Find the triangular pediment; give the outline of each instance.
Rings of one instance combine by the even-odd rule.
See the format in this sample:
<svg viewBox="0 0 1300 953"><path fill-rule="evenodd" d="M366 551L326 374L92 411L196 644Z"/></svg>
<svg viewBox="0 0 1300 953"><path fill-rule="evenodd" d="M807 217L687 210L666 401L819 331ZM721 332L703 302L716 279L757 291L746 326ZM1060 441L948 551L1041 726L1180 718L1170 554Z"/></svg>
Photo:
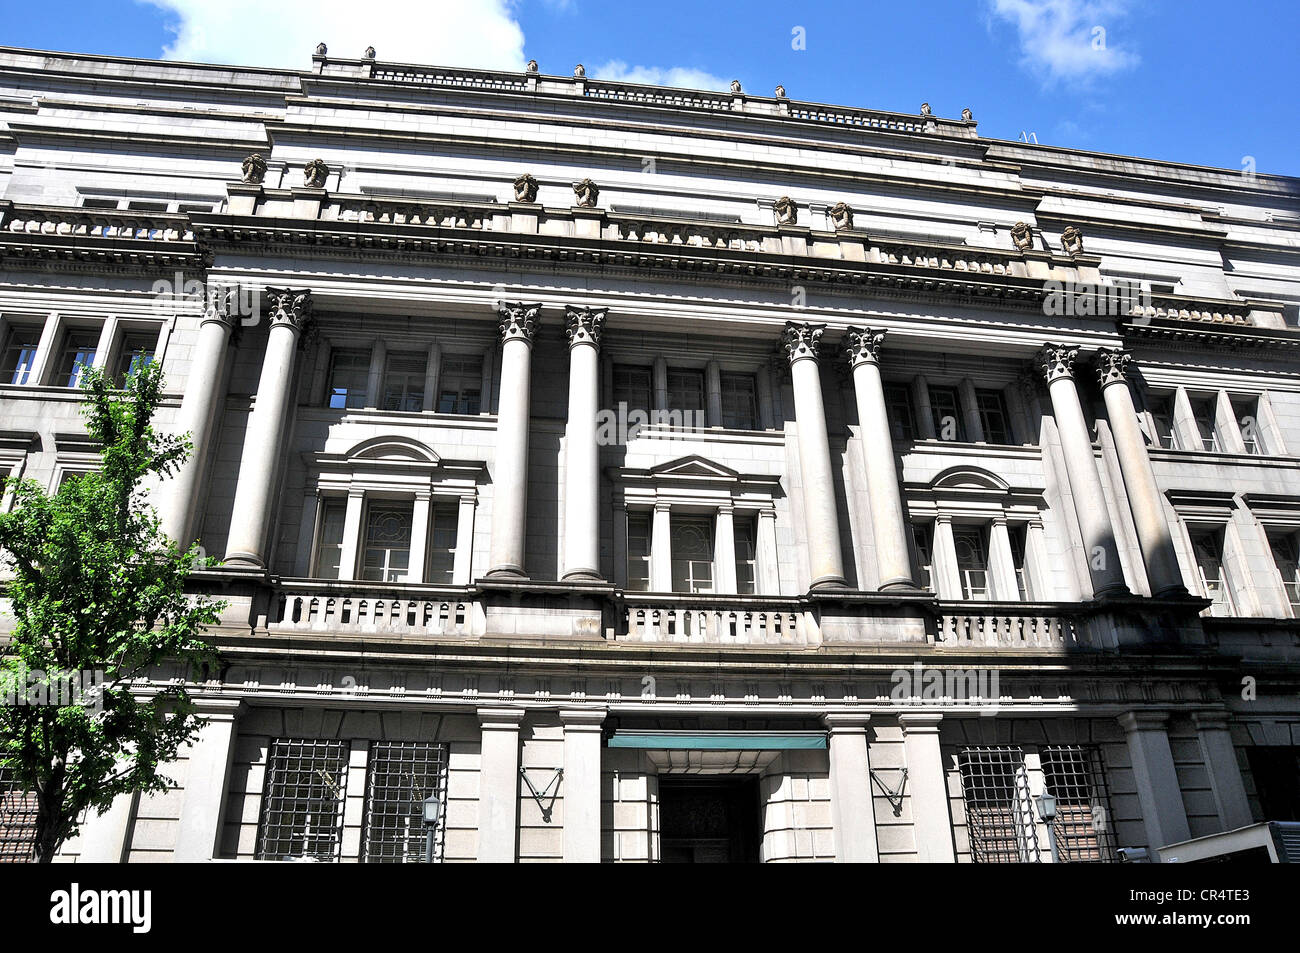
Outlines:
<svg viewBox="0 0 1300 953"><path fill-rule="evenodd" d="M738 472L699 455L691 455L651 468L651 474L662 477L735 480L739 478Z"/></svg>

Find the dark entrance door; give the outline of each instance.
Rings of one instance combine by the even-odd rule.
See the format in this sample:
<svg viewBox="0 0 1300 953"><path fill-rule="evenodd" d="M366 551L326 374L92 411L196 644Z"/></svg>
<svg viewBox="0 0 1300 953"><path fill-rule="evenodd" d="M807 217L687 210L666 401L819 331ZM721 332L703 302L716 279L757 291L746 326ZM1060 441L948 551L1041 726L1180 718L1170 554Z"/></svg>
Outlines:
<svg viewBox="0 0 1300 953"><path fill-rule="evenodd" d="M668 863L755 863L759 862L760 828L760 803L757 777L684 779L661 776L659 780L661 859Z"/></svg>

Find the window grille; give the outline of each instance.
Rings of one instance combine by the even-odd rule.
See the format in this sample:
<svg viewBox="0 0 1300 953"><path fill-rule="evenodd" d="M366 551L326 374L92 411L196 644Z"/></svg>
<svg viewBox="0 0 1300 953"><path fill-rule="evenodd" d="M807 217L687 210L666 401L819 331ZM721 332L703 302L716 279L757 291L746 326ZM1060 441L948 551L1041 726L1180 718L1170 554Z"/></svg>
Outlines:
<svg viewBox="0 0 1300 953"><path fill-rule="evenodd" d="M1056 798L1056 815L1052 827L1059 862L1112 862L1117 858L1112 815L1101 750L1094 746L1047 746L1042 749L1041 756L1046 790Z"/></svg>
<svg viewBox="0 0 1300 953"><path fill-rule="evenodd" d="M18 788L11 768L0 767L0 863L26 863L35 861L35 846L37 807L35 795Z"/></svg>
<svg viewBox="0 0 1300 953"><path fill-rule="evenodd" d="M613 400L616 410L619 403L626 403L628 413L635 410L650 411L652 404L652 372L650 367L615 364L613 371Z"/></svg>
<svg viewBox="0 0 1300 953"><path fill-rule="evenodd" d="M959 766L971 858L976 863L1039 862L1041 858L1035 828L1036 811L1029 789L1023 749L1013 746L998 747L970 747L959 752Z"/></svg>
<svg viewBox="0 0 1300 953"><path fill-rule="evenodd" d="M373 743L370 752L363 846L363 861L369 863L422 863L425 855L426 832L423 822L423 801L432 795L445 800L435 832L433 858L438 863L442 857L446 810L445 799L447 762L447 746L443 744L397 742Z"/></svg>
<svg viewBox="0 0 1300 953"><path fill-rule="evenodd" d="M668 399L668 410L687 412L703 412L705 405L704 396L705 392L703 371L686 369L669 369L667 375Z"/></svg>
<svg viewBox="0 0 1300 953"><path fill-rule="evenodd" d="M271 746L262 805L257 852L258 859L273 860L307 857L333 862L340 857L349 752L349 743L344 741L276 739Z"/></svg>

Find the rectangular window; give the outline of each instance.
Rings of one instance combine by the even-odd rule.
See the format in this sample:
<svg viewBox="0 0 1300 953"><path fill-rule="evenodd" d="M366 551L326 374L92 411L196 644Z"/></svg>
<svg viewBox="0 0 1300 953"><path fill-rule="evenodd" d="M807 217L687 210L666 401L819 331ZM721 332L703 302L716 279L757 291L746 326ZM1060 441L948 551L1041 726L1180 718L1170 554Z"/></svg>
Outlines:
<svg viewBox="0 0 1300 953"><path fill-rule="evenodd" d="M627 517L627 591L650 591L651 547L651 514L644 512L628 512Z"/></svg>
<svg viewBox="0 0 1300 953"><path fill-rule="evenodd" d="M154 360L154 351L157 341L157 335L153 333L130 333L124 336L119 349L113 373L113 379L119 387L124 386L127 378L135 374L146 364Z"/></svg>
<svg viewBox="0 0 1300 953"><path fill-rule="evenodd" d="M80 386L85 369L90 368L95 360L99 336L98 332L73 330L65 335L59 358L55 382L56 386L75 388Z"/></svg>
<svg viewBox="0 0 1300 953"><path fill-rule="evenodd" d="M986 443L1005 445L1012 443L1009 422L1009 416L1003 392L999 390L987 390L981 389L975 391L978 411Z"/></svg>
<svg viewBox="0 0 1300 953"><path fill-rule="evenodd" d="M713 593L714 540L713 535L713 521L706 517L675 516L671 520L671 547L673 592Z"/></svg>
<svg viewBox="0 0 1300 953"><path fill-rule="evenodd" d="M1216 397L1191 401L1192 409L1201 444L1201 449L1208 452L1220 452L1220 447L1216 427Z"/></svg>
<svg viewBox="0 0 1300 953"><path fill-rule="evenodd" d="M1251 745L1246 748L1247 757L1263 817L1271 821L1300 821L1300 746L1286 745Z"/></svg>
<svg viewBox="0 0 1300 953"><path fill-rule="evenodd" d="M935 592L932 570L933 563L932 552L932 536L931 525L924 523L912 523L911 528L914 547L916 552L917 562L918 582L922 589Z"/></svg>
<svg viewBox="0 0 1300 953"><path fill-rule="evenodd" d="M668 403L668 410L703 413L705 407L704 396L704 373L700 370L670 368L667 373Z"/></svg>
<svg viewBox="0 0 1300 953"><path fill-rule="evenodd" d="M27 863L35 861L36 820L37 806L35 795L20 789L14 779L13 769L0 766L0 863Z"/></svg>
<svg viewBox="0 0 1300 953"><path fill-rule="evenodd" d="M1300 554L1297 547L1297 538L1295 534L1269 534L1268 538L1274 561L1282 579L1293 618L1300 618Z"/></svg>
<svg viewBox="0 0 1300 953"><path fill-rule="evenodd" d="M1040 751L1046 791L1056 799L1056 814L1051 826L1059 862L1113 862L1116 857L1113 820L1101 751L1097 746L1046 746Z"/></svg>
<svg viewBox="0 0 1300 953"><path fill-rule="evenodd" d="M1017 746L1000 747L968 747L959 752L958 762L971 860L976 863L1000 863L1039 862L1040 857L1035 826L1037 814L1031 795L1023 750Z"/></svg>
<svg viewBox="0 0 1300 953"><path fill-rule="evenodd" d="M721 384L722 426L727 429L746 430L755 430L758 426L758 412L756 378L753 374L731 373L721 373L720 378Z"/></svg>
<svg viewBox="0 0 1300 953"><path fill-rule="evenodd" d="M1214 616L1233 616L1235 612L1230 585L1223 562L1224 544L1223 530L1203 530L1190 534L1203 596L1213 602L1208 611Z"/></svg>
<svg viewBox="0 0 1300 953"><path fill-rule="evenodd" d="M1246 452L1253 455L1264 455L1269 452L1265 446L1261 436L1258 412L1259 401L1257 397L1233 397L1231 402Z"/></svg>
<svg viewBox="0 0 1300 953"><path fill-rule="evenodd" d="M356 409L365 408L367 401L367 390L371 355L369 350L334 350L331 355L331 362L328 407L336 409Z"/></svg>
<svg viewBox="0 0 1300 953"><path fill-rule="evenodd" d="M957 388L948 386L932 386L929 390L935 433L941 440L966 441L966 437Z"/></svg>
<svg viewBox="0 0 1300 953"><path fill-rule="evenodd" d="M1027 526L1022 524L1008 527L1012 559L1018 594L1018 598L1022 601L1033 601L1034 597L1030 576L1027 570L1026 555Z"/></svg>
<svg viewBox="0 0 1300 953"><path fill-rule="evenodd" d="M340 857L349 752L349 743L344 741L275 739L269 752L259 829L257 857L262 860L281 860L304 857L334 862Z"/></svg>
<svg viewBox="0 0 1300 953"><path fill-rule="evenodd" d="M447 414L476 415L481 412L483 361L482 356L464 355L444 355L442 359L439 380L438 412Z"/></svg>
<svg viewBox="0 0 1300 953"><path fill-rule="evenodd" d="M340 579L340 574L346 507L344 500L329 499L322 502L320 509L320 520L318 533L316 578L324 579Z"/></svg>
<svg viewBox="0 0 1300 953"><path fill-rule="evenodd" d="M429 551L427 581L434 585L451 585L453 580L453 572L458 539L458 504L454 502L434 502L431 508L431 525L428 539Z"/></svg>
<svg viewBox="0 0 1300 953"><path fill-rule="evenodd" d="M388 354L386 361L383 404L384 409L394 411L418 412L423 410L427 367L427 355L419 352L400 352Z"/></svg>
<svg viewBox="0 0 1300 953"><path fill-rule="evenodd" d="M413 503L376 501L368 504L365 522L361 577L366 580L394 582L404 581L408 575L413 518Z"/></svg>
<svg viewBox="0 0 1300 953"><path fill-rule="evenodd" d="M40 329L32 328L15 327L10 330L3 355L3 364L0 368L0 383L20 385L28 383L35 360L41 335Z"/></svg>
<svg viewBox="0 0 1300 953"><path fill-rule="evenodd" d="M885 383L884 392L892 439L896 441L911 441L915 439L917 430L910 386L902 383Z"/></svg>
<svg viewBox="0 0 1300 953"><path fill-rule="evenodd" d="M362 857L364 863L419 863L425 860L427 830L423 820L423 802L430 797L437 797L444 803L434 833L433 861L441 862L446 810L445 798L448 745L414 742L375 742L370 746Z"/></svg>
<svg viewBox="0 0 1300 953"><path fill-rule="evenodd" d="M1174 425L1174 398L1170 395L1149 395L1148 400L1148 408L1154 429L1153 438L1157 446L1166 449L1180 449Z"/></svg>
<svg viewBox="0 0 1300 953"><path fill-rule="evenodd" d="M953 534L963 598L968 600L985 601L990 598L987 550L985 529L976 527L954 527Z"/></svg>
<svg viewBox="0 0 1300 953"><path fill-rule="evenodd" d="M752 516L735 517L735 550L737 593L744 595L756 593L756 518Z"/></svg>
<svg viewBox="0 0 1300 953"><path fill-rule="evenodd" d="M620 403L625 403L628 411L639 410L648 412L652 406L652 371L650 367L616 364L613 369L613 399L616 410Z"/></svg>

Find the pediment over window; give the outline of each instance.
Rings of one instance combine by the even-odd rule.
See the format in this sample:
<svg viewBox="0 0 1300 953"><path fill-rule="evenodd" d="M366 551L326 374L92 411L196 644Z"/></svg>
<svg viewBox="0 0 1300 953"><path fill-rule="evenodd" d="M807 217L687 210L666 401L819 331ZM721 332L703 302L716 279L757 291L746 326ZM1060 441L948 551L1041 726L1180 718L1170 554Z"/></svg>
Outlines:
<svg viewBox="0 0 1300 953"><path fill-rule="evenodd" d="M382 460L394 462L410 462L436 465L440 459L437 453L419 441L402 437L385 436L373 438L358 444L344 455L350 460Z"/></svg>
<svg viewBox="0 0 1300 953"><path fill-rule="evenodd" d="M652 468L649 473L656 477L670 477L695 479L736 480L741 477L738 472L699 455L690 455Z"/></svg>
<svg viewBox="0 0 1300 953"><path fill-rule="evenodd" d="M1005 481L988 471L977 467L960 466L950 468L940 473L931 481L930 486L935 489L968 489L991 490L1006 492L1010 490L1010 486Z"/></svg>

